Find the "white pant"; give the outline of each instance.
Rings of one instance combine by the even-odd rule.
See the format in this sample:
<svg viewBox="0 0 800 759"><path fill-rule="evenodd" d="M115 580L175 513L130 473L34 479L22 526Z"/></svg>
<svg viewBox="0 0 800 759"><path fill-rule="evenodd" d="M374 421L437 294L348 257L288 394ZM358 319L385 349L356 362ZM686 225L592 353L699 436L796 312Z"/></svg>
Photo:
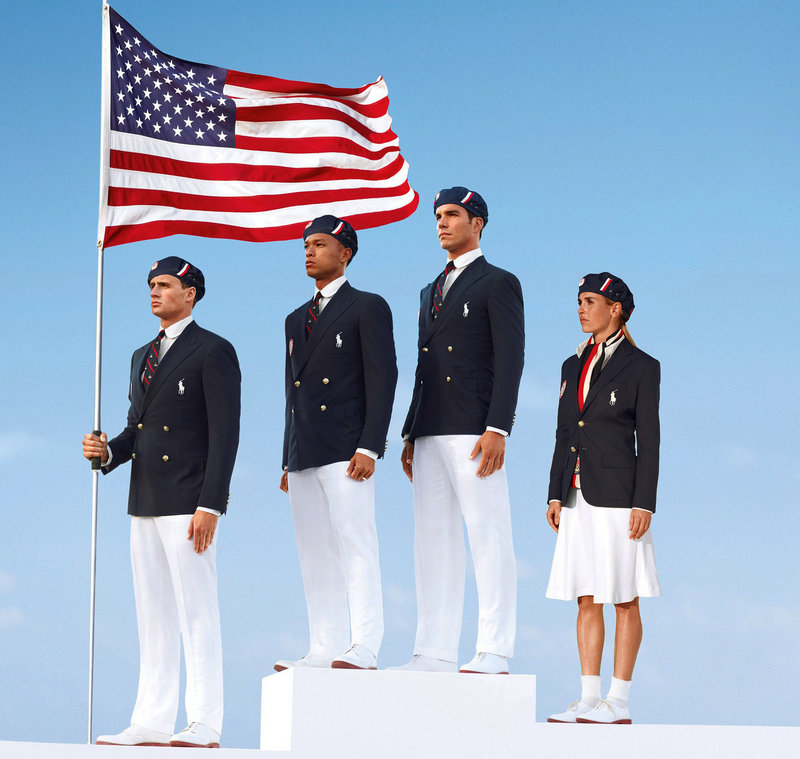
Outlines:
<svg viewBox="0 0 800 759"><path fill-rule="evenodd" d="M288 473L289 492L308 614L310 641L310 653L331 659L343 653L352 643L362 644L377 656L383 636L383 609L374 502L374 479L356 481L345 475L349 462L345 461Z"/></svg>
<svg viewBox="0 0 800 759"><path fill-rule="evenodd" d="M413 486L415 505L415 566L418 612L415 653L450 661L457 661L463 613L465 573L465 550L462 517L466 525L476 576L479 610L476 651L509 657L513 656L516 622L516 566L511 534L510 509L505 467L485 479L476 476L480 455L470 462L469 457L478 439L478 435L443 435L417 438L414 446L413 469Z"/></svg>
<svg viewBox="0 0 800 759"><path fill-rule="evenodd" d="M191 514L157 517L131 517L131 555L140 647L140 674L137 698L131 719L132 723L165 733L174 733L179 700L180 644L182 636L186 671L185 704L188 722L202 722L221 734L223 711L222 653L216 577L216 541L201 555L194 552L193 541L187 539Z"/></svg>

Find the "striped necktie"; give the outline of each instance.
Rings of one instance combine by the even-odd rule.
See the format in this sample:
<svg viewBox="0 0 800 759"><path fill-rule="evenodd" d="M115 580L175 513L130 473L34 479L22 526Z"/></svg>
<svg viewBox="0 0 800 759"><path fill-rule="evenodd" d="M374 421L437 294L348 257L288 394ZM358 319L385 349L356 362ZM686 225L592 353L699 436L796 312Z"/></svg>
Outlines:
<svg viewBox="0 0 800 759"><path fill-rule="evenodd" d="M443 304L444 296L443 291L448 274L455 269L455 263L452 261L448 261L445 268L438 278L433 293L433 300L432 313L435 319Z"/></svg>
<svg viewBox="0 0 800 759"><path fill-rule="evenodd" d="M321 291L317 291L315 298L311 302L307 310L306 321L306 331L305 329L306 340L310 336L311 330L318 320L319 314L319 304L322 297Z"/></svg>
<svg viewBox="0 0 800 759"><path fill-rule="evenodd" d="M147 356L142 379L143 385L146 390L149 386L158 366L159 352L162 339L165 337L165 330L162 329L158 334L151 344Z"/></svg>

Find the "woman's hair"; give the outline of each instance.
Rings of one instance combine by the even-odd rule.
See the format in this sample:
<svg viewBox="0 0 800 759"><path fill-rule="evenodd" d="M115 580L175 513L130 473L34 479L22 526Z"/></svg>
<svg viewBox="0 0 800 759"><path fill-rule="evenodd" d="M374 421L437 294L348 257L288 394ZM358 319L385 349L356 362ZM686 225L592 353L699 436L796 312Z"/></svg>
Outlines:
<svg viewBox="0 0 800 759"><path fill-rule="evenodd" d="M636 348L636 344L631 335L626 324L630 316L631 315L625 314L621 309L620 313L621 329L626 339ZM616 302L606 297L601 295L607 303L611 306Z"/></svg>

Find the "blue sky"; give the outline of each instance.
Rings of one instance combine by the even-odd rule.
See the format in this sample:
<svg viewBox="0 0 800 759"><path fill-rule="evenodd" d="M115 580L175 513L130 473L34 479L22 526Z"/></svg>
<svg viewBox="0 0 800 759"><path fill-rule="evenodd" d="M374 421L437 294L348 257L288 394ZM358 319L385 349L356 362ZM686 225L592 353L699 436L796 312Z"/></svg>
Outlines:
<svg viewBox="0 0 800 759"><path fill-rule="evenodd" d="M610 270L628 281L638 304L629 328L639 345L662 362L662 469L654 534L664 598L642 602L646 636L634 676L631 709L638 722L796 725L797 640L798 416L794 398L798 361L794 344L800 228L799 59L800 9L792 2L670 2L394 3L242 1L234 4L118 0L114 7L158 48L185 59L286 78L357 87L384 75L389 87L393 124L421 199L419 211L403 222L361 233L359 256L347 275L356 287L384 294L393 311L400 375L387 459L378 465L376 502L387 621L380 665L401 664L412 652L415 623L412 496L398 464L400 425L407 409L414 368L418 290L442 269L430 204L440 188L462 183L483 193L491 212L482 247L489 260L518 274L526 299L527 359L507 461L519 576L519 630L512 672L537 674L537 719L564 707L577 693L579 671L574 638L574 605L543 599L555 537L543 519L561 363L582 338L575 313L576 283L588 271ZM100 73L100 2L17 5L8 11L0 64L4 75L2 272L7 284L0 305L5 360L0 455L4 500L0 566L0 740L85 741L86 716L91 478L78 443L92 423ZM282 432L283 316L312 294L299 243L254 244L176 237L111 248L106 255L102 427L114 435L124 423L130 351L155 334L144 278L153 260L181 255L205 270L209 292L194 314L200 323L232 340L243 369L244 424L229 513L221 525L219 565L226 682L225 745L255 748L258 743L260 680L277 658L300 656L308 646L305 609L287 498L278 489ZM98 563L95 732L112 732L126 726L135 695L138 653L128 553L127 470L101 480ZM470 659L476 630L475 586L468 576L461 660ZM610 644L603 666L605 688L611 673Z"/></svg>

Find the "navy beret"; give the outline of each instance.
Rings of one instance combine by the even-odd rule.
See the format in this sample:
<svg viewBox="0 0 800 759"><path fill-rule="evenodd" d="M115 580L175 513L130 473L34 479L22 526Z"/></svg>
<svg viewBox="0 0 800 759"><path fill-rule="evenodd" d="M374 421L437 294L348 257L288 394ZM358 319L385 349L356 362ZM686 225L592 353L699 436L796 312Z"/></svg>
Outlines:
<svg viewBox="0 0 800 759"><path fill-rule="evenodd" d="M446 204L453 204L461 206L474 215L483 219L484 225L488 224L488 206L480 194L465 187L459 186L441 190L436 196L434 200L434 214L439 206Z"/></svg>
<svg viewBox="0 0 800 759"><path fill-rule="evenodd" d="M579 294L586 292L601 294L613 302L620 302L624 315L629 318L635 308L633 294L623 280L607 272L586 274L579 283Z"/></svg>
<svg viewBox="0 0 800 759"><path fill-rule="evenodd" d="M326 234L333 237L345 247L350 249L352 252L351 260L355 257L358 247L357 235L355 229L346 221L338 218L332 215L324 215L316 218L307 225L303 232L303 240L306 240L308 236L319 233Z"/></svg>
<svg viewBox="0 0 800 759"><path fill-rule="evenodd" d="M147 278L148 284L156 275L169 275L177 278L188 287L195 287L196 291L196 301L198 301L205 295L205 283L202 271L188 262L178 257L170 256L154 263L151 268Z"/></svg>

